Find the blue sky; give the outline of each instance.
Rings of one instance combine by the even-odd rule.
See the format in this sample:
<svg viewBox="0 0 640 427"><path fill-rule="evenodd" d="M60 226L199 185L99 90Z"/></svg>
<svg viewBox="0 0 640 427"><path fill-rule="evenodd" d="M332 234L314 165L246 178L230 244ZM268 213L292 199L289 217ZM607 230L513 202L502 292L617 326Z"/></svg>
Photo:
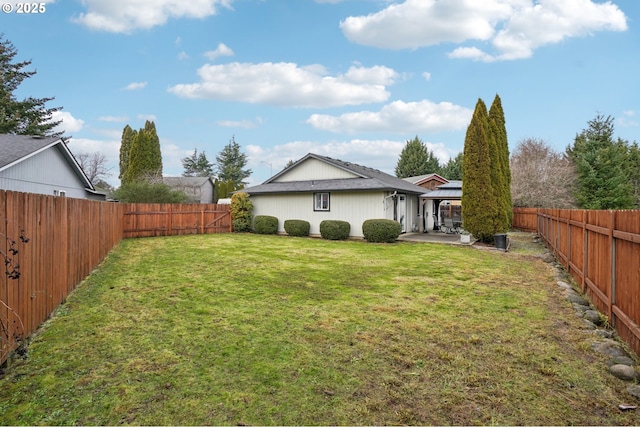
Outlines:
<svg viewBox="0 0 640 427"><path fill-rule="evenodd" d="M43 2L42 13L18 13L20 2L0 0L4 13L0 13L0 30L19 52L18 60L31 60L37 74L23 83L16 96L56 97L48 106L63 106L61 116L72 152L104 152L112 169L111 184L118 187L118 154L122 130L126 124L138 130L148 118L155 122L161 144L165 176L179 176L183 171L180 159L203 150L211 162L233 136L249 158L250 184L261 183L287 163L311 152L373 167L392 174L405 141L418 136L443 162L462 151L466 128L478 98L490 105L497 93L502 99L511 151L524 138L540 138L561 152L597 113L614 116L617 136L630 141L639 140L640 120L640 0L409 0L403 1L369 0L61 0Z"/></svg>

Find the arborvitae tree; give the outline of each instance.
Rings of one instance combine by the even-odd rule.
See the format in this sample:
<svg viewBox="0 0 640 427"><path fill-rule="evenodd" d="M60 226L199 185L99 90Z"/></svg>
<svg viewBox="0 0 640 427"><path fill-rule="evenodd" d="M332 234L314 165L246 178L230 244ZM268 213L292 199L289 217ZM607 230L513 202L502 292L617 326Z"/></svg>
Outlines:
<svg viewBox="0 0 640 427"><path fill-rule="evenodd" d="M462 166L463 162L463 153L461 152L454 158L450 158L446 164L442 167L440 175L450 181L453 180L463 180Z"/></svg>
<svg viewBox="0 0 640 427"><path fill-rule="evenodd" d="M194 149L194 153L190 156L181 159L184 169L183 176L188 177L213 177L213 164L209 162L206 156L204 151L198 155L197 149Z"/></svg>
<svg viewBox="0 0 640 427"><path fill-rule="evenodd" d="M485 103L479 99L466 133L463 160L463 171L462 206L463 228L468 231L479 240L490 242L495 233L494 222L497 215L497 209L491 177L491 162L488 131L488 115Z"/></svg>
<svg viewBox="0 0 640 427"><path fill-rule="evenodd" d="M223 181L216 179L214 183L214 202L216 202L220 199L227 198L231 197L231 194L235 191L240 190L244 188L244 184L237 185L231 181Z"/></svg>
<svg viewBox="0 0 640 427"><path fill-rule="evenodd" d="M497 214L495 220L495 228L496 232L505 232L510 229L513 215L510 186L511 175L509 165L509 153L505 122L500 97L496 95L488 114L489 124L489 138L491 162L491 171L495 202L498 208Z"/></svg>
<svg viewBox="0 0 640 427"><path fill-rule="evenodd" d="M156 174L161 177L163 170L161 149L160 142L156 129L155 122L146 120L144 130L149 135L148 146L149 151L148 156L149 162L148 167L148 171L153 174Z"/></svg>
<svg viewBox="0 0 640 427"><path fill-rule="evenodd" d="M414 139L407 141L401 153L395 168L395 173L397 177L402 178L423 175L431 173L440 173L440 167L439 162L431 150L416 136Z"/></svg>
<svg viewBox="0 0 640 427"><path fill-rule="evenodd" d="M250 169L244 169L247 163L247 158L245 154L241 152L239 144L235 140L234 136L230 141L216 157L217 178L222 181L229 181L233 183L235 188L233 189L238 189L247 183L243 181L250 176L252 172Z"/></svg>
<svg viewBox="0 0 640 427"><path fill-rule="evenodd" d="M623 140L613 141L614 125L611 116L605 117L599 114L592 120L588 122L589 127L576 136L573 145L567 148L568 155L575 162L578 179L578 188L576 194L576 198L580 207L587 209L630 209L634 207L636 202L632 186L626 165L628 148Z"/></svg>
<svg viewBox="0 0 640 427"><path fill-rule="evenodd" d="M123 180L129 166L129 156L132 144L138 132L134 130L127 124L123 130L119 155L119 179Z"/></svg>
<svg viewBox="0 0 640 427"><path fill-rule="evenodd" d="M162 178L162 162L159 139L156 133L155 125L151 122L147 121L144 128L135 133L130 145L126 170L121 172L121 180L123 184L126 184L142 180L150 180Z"/></svg>
<svg viewBox="0 0 640 427"><path fill-rule="evenodd" d="M3 34L0 34L0 133L9 134L55 136L60 137L65 131L54 132L53 129L62 121L52 121L53 112L60 111L63 107L48 108L44 105L55 98L38 98L28 97L20 101L16 99L14 92L24 80L35 75L37 71L26 71L25 68L31 65L31 61L13 62L17 51L11 42L3 39Z"/></svg>

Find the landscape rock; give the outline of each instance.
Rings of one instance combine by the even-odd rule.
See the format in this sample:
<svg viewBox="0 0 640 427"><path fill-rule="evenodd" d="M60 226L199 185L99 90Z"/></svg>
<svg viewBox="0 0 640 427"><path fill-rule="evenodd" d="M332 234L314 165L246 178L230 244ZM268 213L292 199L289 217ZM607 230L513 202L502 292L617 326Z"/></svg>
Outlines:
<svg viewBox="0 0 640 427"><path fill-rule="evenodd" d="M637 379L637 374L636 369L632 367L627 365L619 364L610 366L610 373L620 379L627 381L632 381Z"/></svg>
<svg viewBox="0 0 640 427"><path fill-rule="evenodd" d="M568 294L566 299L570 302L582 305L589 306L589 302L583 297L579 295L575 294Z"/></svg>
<svg viewBox="0 0 640 427"><path fill-rule="evenodd" d="M573 303L573 307L577 312L584 313L589 310L590 310L590 307L581 304Z"/></svg>
<svg viewBox="0 0 640 427"><path fill-rule="evenodd" d="M593 349L598 352L612 357L627 356L626 353L620 344L613 340L607 339L599 342L595 342L592 346Z"/></svg>
<svg viewBox="0 0 640 427"><path fill-rule="evenodd" d="M569 290L573 290L573 287L569 284L563 281L558 281L557 283L557 287L558 286L561 288Z"/></svg>
<svg viewBox="0 0 640 427"><path fill-rule="evenodd" d="M603 322L598 311L594 310L588 310L584 312L584 317L587 321L588 320L597 325L599 325Z"/></svg>
<svg viewBox="0 0 640 427"><path fill-rule="evenodd" d="M627 356L615 356L617 357L612 357L607 363L609 367L618 364L630 366L635 366L635 361L629 357Z"/></svg>
<svg viewBox="0 0 640 427"><path fill-rule="evenodd" d="M595 334L603 338L613 338L614 336L614 332L609 330L603 329L597 329L595 332Z"/></svg>
<svg viewBox="0 0 640 427"><path fill-rule="evenodd" d="M627 388L627 392L631 395L637 398L640 398L640 385L636 384L634 385L632 385Z"/></svg>
<svg viewBox="0 0 640 427"><path fill-rule="evenodd" d="M547 263L551 263L555 261L555 260L554 256L550 253L546 253L542 255L540 257L543 261Z"/></svg>

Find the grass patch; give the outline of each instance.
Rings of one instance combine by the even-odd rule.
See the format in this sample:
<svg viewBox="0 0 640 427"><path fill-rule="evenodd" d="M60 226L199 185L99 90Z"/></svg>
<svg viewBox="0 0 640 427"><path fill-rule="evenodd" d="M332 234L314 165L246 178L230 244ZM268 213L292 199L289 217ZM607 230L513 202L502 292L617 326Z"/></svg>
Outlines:
<svg viewBox="0 0 640 427"><path fill-rule="evenodd" d="M589 425L637 424L640 420L634 412L619 412L617 404L630 401L624 383L609 375L601 357L589 349L580 322L559 295L549 267L528 253L478 250L470 247L409 243L387 244L233 234L125 240L111 253L103 265L82 284L31 342L27 359L14 364L0 381L0 420L9 425L117 425L294 425L484 424Z"/></svg>

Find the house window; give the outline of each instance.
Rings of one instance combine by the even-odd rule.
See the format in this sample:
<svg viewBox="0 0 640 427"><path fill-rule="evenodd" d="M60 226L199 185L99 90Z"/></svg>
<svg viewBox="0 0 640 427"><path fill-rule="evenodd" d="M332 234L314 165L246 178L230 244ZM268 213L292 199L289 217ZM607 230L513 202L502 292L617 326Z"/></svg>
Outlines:
<svg viewBox="0 0 640 427"><path fill-rule="evenodd" d="M66 191L56 190L54 190L54 196L65 197L66 195Z"/></svg>
<svg viewBox="0 0 640 427"><path fill-rule="evenodd" d="M330 193L314 193L314 211L329 211L330 209Z"/></svg>

